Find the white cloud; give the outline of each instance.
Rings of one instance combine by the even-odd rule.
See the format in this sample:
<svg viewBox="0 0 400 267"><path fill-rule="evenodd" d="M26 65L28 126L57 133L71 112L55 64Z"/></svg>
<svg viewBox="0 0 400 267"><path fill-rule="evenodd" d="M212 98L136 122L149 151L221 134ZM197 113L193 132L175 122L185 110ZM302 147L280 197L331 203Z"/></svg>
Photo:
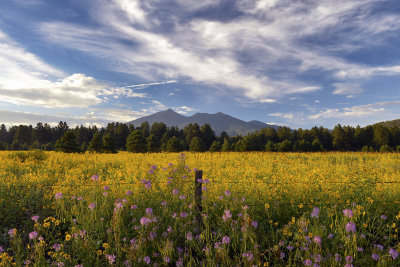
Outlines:
<svg viewBox="0 0 400 267"><path fill-rule="evenodd" d="M176 112L181 114L184 115L188 114L188 113L196 110L196 109L185 106L181 106L179 107L173 107L173 108Z"/></svg>
<svg viewBox="0 0 400 267"><path fill-rule="evenodd" d="M384 16L373 13L374 5L382 0L322 0L318 1L264 0L242 0L235 2L243 15L235 19L220 21L196 17L191 19L185 12L180 13L167 6L176 4L188 12L218 5L220 1L176 0L172 3L158 0L140 1L115 0L111 1L97 0L92 15L100 26L94 30L77 25L55 22L42 24L41 31L48 39L56 43L103 57L113 70L139 75L149 80L189 78L193 82L216 86L235 94L254 100L260 99L275 99L289 94L313 92L322 88L317 84L307 84L301 81L295 76L312 71L322 71L344 83L349 79L370 77L374 75L394 75L399 73L400 66L369 66L351 62L338 55L337 51L362 48L367 45L372 46L386 40L386 34L400 30L400 16L395 14ZM158 11L171 12L166 16L174 22L167 33L161 30L160 25L153 16ZM326 35L335 41L335 45L320 45L312 41ZM276 77L269 73L286 72L286 77ZM242 55L252 63L240 60ZM129 39L129 44L119 41Z"/></svg>
<svg viewBox="0 0 400 267"><path fill-rule="evenodd" d="M272 113L268 114L269 116L278 117L291 120L292 119L296 116L292 113L282 113L278 112L276 113Z"/></svg>
<svg viewBox="0 0 400 267"><path fill-rule="evenodd" d="M372 116L376 117L377 116L381 116L383 113L388 111L386 107L391 106L400 106L400 101L392 101L390 102L379 102L371 104L339 108L329 108L322 111L318 113L308 116L309 119L332 118L356 118L363 117L368 118Z"/></svg>
<svg viewBox="0 0 400 267"><path fill-rule="evenodd" d="M363 91L359 84L351 83L334 83L333 85L337 88L331 93L338 95L348 95L361 94Z"/></svg>
<svg viewBox="0 0 400 267"><path fill-rule="evenodd" d="M275 99L271 99L267 98L268 99L262 99L258 100L258 102L263 103L274 103L277 101Z"/></svg>
<svg viewBox="0 0 400 267"><path fill-rule="evenodd" d="M126 87L135 88L139 88L143 89L150 86L159 85L169 84L173 83L177 83L177 81L175 80L169 80L171 81L161 82L156 82L144 84L140 84L134 85L124 86Z"/></svg>

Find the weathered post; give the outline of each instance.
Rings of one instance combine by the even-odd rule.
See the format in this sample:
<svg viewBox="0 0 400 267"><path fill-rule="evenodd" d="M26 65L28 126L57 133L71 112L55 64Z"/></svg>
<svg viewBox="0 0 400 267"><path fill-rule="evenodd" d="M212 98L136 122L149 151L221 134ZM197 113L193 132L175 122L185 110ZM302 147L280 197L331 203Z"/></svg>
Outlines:
<svg viewBox="0 0 400 267"><path fill-rule="evenodd" d="M202 225L202 177L203 171L201 170L197 170L195 173L195 208L197 225L199 228L199 232L201 232Z"/></svg>

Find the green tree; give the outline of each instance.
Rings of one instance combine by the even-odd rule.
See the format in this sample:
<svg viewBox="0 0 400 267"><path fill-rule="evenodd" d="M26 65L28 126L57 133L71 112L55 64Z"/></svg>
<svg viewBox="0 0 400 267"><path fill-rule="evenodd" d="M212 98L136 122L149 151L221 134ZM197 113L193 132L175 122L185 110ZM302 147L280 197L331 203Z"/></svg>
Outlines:
<svg viewBox="0 0 400 267"><path fill-rule="evenodd" d="M204 152L206 150L206 146L204 141L199 137L193 137L190 143L190 151L197 152Z"/></svg>
<svg viewBox="0 0 400 267"><path fill-rule="evenodd" d="M225 137L224 142L221 149L222 152L226 152L230 151L230 146L229 142L227 138L226 139Z"/></svg>
<svg viewBox="0 0 400 267"><path fill-rule="evenodd" d="M242 139L238 141L237 141L235 145L235 151L240 152L244 152L248 150L248 144L247 139Z"/></svg>
<svg viewBox="0 0 400 267"><path fill-rule="evenodd" d="M115 142L115 140L112 134L110 133L108 133L104 135L102 139L103 147L104 152L107 153L116 153Z"/></svg>
<svg viewBox="0 0 400 267"><path fill-rule="evenodd" d="M335 126L332 132L333 140L333 148L337 150L344 150L345 148L345 133L341 125L339 124Z"/></svg>
<svg viewBox="0 0 400 267"><path fill-rule="evenodd" d="M131 152L143 153L147 151L147 145L146 140L143 135L141 130L135 130L128 136L127 141L127 149L130 153Z"/></svg>
<svg viewBox="0 0 400 267"><path fill-rule="evenodd" d="M173 138L168 139L167 143L166 144L166 151L169 152L177 152L181 151L181 143L177 137L175 136L171 137Z"/></svg>
<svg viewBox="0 0 400 267"><path fill-rule="evenodd" d="M96 131L93 136L92 140L90 141L88 149L89 149L89 151L95 152L99 153L103 151L103 143L98 132Z"/></svg>
<svg viewBox="0 0 400 267"><path fill-rule="evenodd" d="M205 124L200 128L201 138L205 144L205 150L209 150L209 149L211 145L216 139L215 132L214 132L209 124Z"/></svg>
<svg viewBox="0 0 400 267"><path fill-rule="evenodd" d="M266 145L265 147L265 151L269 152L273 152L276 151L276 147L273 141L269 140Z"/></svg>
<svg viewBox="0 0 400 267"><path fill-rule="evenodd" d="M156 136L154 134L150 134L150 135L147 139L147 148L148 152L152 152L152 153L161 151L160 150L160 148L161 144L159 140L157 140Z"/></svg>
<svg viewBox="0 0 400 267"><path fill-rule="evenodd" d="M58 139L55 146L56 150L57 151L58 151L66 153L75 153L80 152L80 146L77 139L76 135L71 131L69 130L68 132L67 130L59 140Z"/></svg>
<svg viewBox="0 0 400 267"><path fill-rule="evenodd" d="M278 150L281 152L288 152L292 150L292 146L291 141L287 140L285 140L279 144Z"/></svg>
<svg viewBox="0 0 400 267"><path fill-rule="evenodd" d="M219 152L221 149L221 145L219 141L214 141L210 147L209 151L212 152Z"/></svg>
<svg viewBox="0 0 400 267"><path fill-rule="evenodd" d="M379 150L379 152L392 152L392 149L389 145L385 144L381 146Z"/></svg>
<svg viewBox="0 0 400 267"><path fill-rule="evenodd" d="M319 152L324 150L323 146L319 139L317 137L312 143L312 151L314 151Z"/></svg>

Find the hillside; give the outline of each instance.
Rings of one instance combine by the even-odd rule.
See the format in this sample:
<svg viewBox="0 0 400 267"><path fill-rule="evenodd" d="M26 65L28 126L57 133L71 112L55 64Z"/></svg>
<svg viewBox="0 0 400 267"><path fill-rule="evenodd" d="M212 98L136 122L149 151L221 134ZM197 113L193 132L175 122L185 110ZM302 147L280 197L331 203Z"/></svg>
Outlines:
<svg viewBox="0 0 400 267"><path fill-rule="evenodd" d="M181 115L174 111L170 109L163 111L128 122L126 124L132 124L135 126L140 126L140 124L146 121L151 125L155 122L161 122L165 123L168 127L175 126L182 128L191 123L196 123L200 126L208 123L218 136L223 130L230 135L234 136L238 134L245 135L267 127L272 127L277 128L278 126L266 124L262 122L258 121L252 121L248 122L238 119L226 114L219 112L214 114L204 113L197 113L193 115L188 117Z"/></svg>

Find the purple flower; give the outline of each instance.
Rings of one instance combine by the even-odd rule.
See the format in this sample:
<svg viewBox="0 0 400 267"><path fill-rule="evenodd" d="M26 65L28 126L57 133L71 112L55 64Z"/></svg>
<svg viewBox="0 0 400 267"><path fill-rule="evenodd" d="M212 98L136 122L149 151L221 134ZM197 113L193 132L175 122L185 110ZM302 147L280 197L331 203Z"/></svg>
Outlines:
<svg viewBox="0 0 400 267"><path fill-rule="evenodd" d="M356 249L360 252L363 252L365 250L361 247L359 247Z"/></svg>
<svg viewBox="0 0 400 267"><path fill-rule="evenodd" d="M258 227L258 223L256 221L252 221L251 225L255 228L257 228Z"/></svg>
<svg viewBox="0 0 400 267"><path fill-rule="evenodd" d="M91 180L95 181L95 182L99 181L99 176L97 175L93 175L91 178Z"/></svg>
<svg viewBox="0 0 400 267"><path fill-rule="evenodd" d="M285 258L285 254L286 253L282 252L280 254L280 259L281 259Z"/></svg>
<svg viewBox="0 0 400 267"><path fill-rule="evenodd" d="M39 217L37 214L36 216L32 216L31 219L36 222L38 221Z"/></svg>
<svg viewBox="0 0 400 267"><path fill-rule="evenodd" d="M147 256L142 259L144 260L142 261L147 262L145 263L149 265L151 262L151 260L149 256Z"/></svg>
<svg viewBox="0 0 400 267"><path fill-rule="evenodd" d="M137 209L137 205L132 205L131 208L133 210Z"/></svg>
<svg viewBox="0 0 400 267"><path fill-rule="evenodd" d="M351 256L347 256L345 259L347 263L351 264L353 261L353 257Z"/></svg>
<svg viewBox="0 0 400 267"><path fill-rule="evenodd" d="M312 260L308 259L303 261L304 266L311 266L312 264Z"/></svg>
<svg viewBox="0 0 400 267"><path fill-rule="evenodd" d="M231 215L230 210L225 210L224 213L223 217L223 221L225 221L231 218L232 218L232 213Z"/></svg>
<svg viewBox="0 0 400 267"><path fill-rule="evenodd" d="M96 204L95 203L92 203L89 205L89 209L93 210L96 206Z"/></svg>
<svg viewBox="0 0 400 267"><path fill-rule="evenodd" d="M228 198L231 194L231 192L227 190L226 192L225 190L225 194Z"/></svg>
<svg viewBox="0 0 400 267"><path fill-rule="evenodd" d="M353 211L350 209L344 209L343 212L343 214L347 217L351 218L353 215Z"/></svg>
<svg viewBox="0 0 400 267"><path fill-rule="evenodd" d="M179 267L183 266L183 262L182 259L180 259L176 262L176 266Z"/></svg>
<svg viewBox="0 0 400 267"><path fill-rule="evenodd" d="M106 255L107 261L108 259L109 264L113 264L115 261L116 256L114 255Z"/></svg>
<svg viewBox="0 0 400 267"><path fill-rule="evenodd" d="M108 186L104 186L103 189L105 191L110 189L110 187Z"/></svg>
<svg viewBox="0 0 400 267"><path fill-rule="evenodd" d="M373 255L372 253L372 259L376 260L375 261L379 260L380 256L378 254L374 253Z"/></svg>
<svg viewBox="0 0 400 267"><path fill-rule="evenodd" d="M142 217L140 220L141 225L145 226L146 225L150 223L151 223L151 219L150 221L147 217Z"/></svg>
<svg viewBox="0 0 400 267"><path fill-rule="evenodd" d="M293 249L293 247L289 245L285 248L288 249L290 251L294 250Z"/></svg>
<svg viewBox="0 0 400 267"><path fill-rule="evenodd" d="M192 234L190 231L189 234L188 232L186 236L187 240L191 241L193 239Z"/></svg>
<svg viewBox="0 0 400 267"><path fill-rule="evenodd" d="M187 213L185 212L181 212L180 215L181 218L185 218L187 215Z"/></svg>
<svg viewBox="0 0 400 267"><path fill-rule="evenodd" d="M387 218L387 216L383 215L381 215L381 219L386 220Z"/></svg>
<svg viewBox="0 0 400 267"><path fill-rule="evenodd" d="M313 240L314 242L315 243L319 245L321 245L322 241L321 237L317 236L315 236Z"/></svg>
<svg viewBox="0 0 400 267"><path fill-rule="evenodd" d="M224 236L222 239L222 243L225 244L229 244L230 242L230 238L228 236Z"/></svg>
<svg viewBox="0 0 400 267"><path fill-rule="evenodd" d="M146 214L150 214L149 215L153 213L153 212L152 208L146 208Z"/></svg>
<svg viewBox="0 0 400 267"><path fill-rule="evenodd" d="M374 247L380 250L383 250L384 248L384 246L379 244L375 244Z"/></svg>
<svg viewBox="0 0 400 267"><path fill-rule="evenodd" d="M318 218L319 216L320 209L318 207L314 207L312 213L311 214L311 218Z"/></svg>
<svg viewBox="0 0 400 267"><path fill-rule="evenodd" d="M154 240L154 238L158 235L154 232L150 232L149 235L149 240L152 240L150 241Z"/></svg>
<svg viewBox="0 0 400 267"><path fill-rule="evenodd" d="M56 193L55 195L55 199L61 199L63 196L63 194L59 192L60 193Z"/></svg>
<svg viewBox="0 0 400 267"><path fill-rule="evenodd" d="M172 189L174 190L172 191L174 195L178 195L179 193L180 192L176 189Z"/></svg>
<svg viewBox="0 0 400 267"><path fill-rule="evenodd" d="M142 185L143 183L147 189L151 188L151 180L145 180L145 179L141 181Z"/></svg>
<svg viewBox="0 0 400 267"><path fill-rule="evenodd" d="M345 226L347 232L351 232L355 233L356 231L356 227L354 223L353 222L349 222L348 224L347 222L346 228Z"/></svg>
<svg viewBox="0 0 400 267"><path fill-rule="evenodd" d="M116 204L115 202L115 206L118 210L119 209L123 207L123 203L121 202L117 202Z"/></svg>
<svg viewBox="0 0 400 267"><path fill-rule="evenodd" d="M54 250L57 251L61 250L61 245L59 244L54 244L53 247Z"/></svg>
<svg viewBox="0 0 400 267"><path fill-rule="evenodd" d="M165 263L169 263L170 262L170 258L167 256L166 255L163 259L163 260Z"/></svg>
<svg viewBox="0 0 400 267"><path fill-rule="evenodd" d="M132 191L128 190L127 192L126 190L126 195L132 195Z"/></svg>
<svg viewBox="0 0 400 267"><path fill-rule="evenodd" d="M29 239L33 240L34 239L38 236L38 234L35 230L34 232L30 232L29 235Z"/></svg>
<svg viewBox="0 0 400 267"><path fill-rule="evenodd" d="M8 235L12 238L14 237L17 232L17 229L13 228L15 229L11 229L8 231Z"/></svg>
<svg viewBox="0 0 400 267"><path fill-rule="evenodd" d="M182 200L186 198L186 196L185 195L181 195L178 197Z"/></svg>
<svg viewBox="0 0 400 267"><path fill-rule="evenodd" d="M336 262L340 262L341 260L341 256L340 258L339 254L335 254L335 260Z"/></svg>
<svg viewBox="0 0 400 267"><path fill-rule="evenodd" d="M0 252L4 252L5 251L3 247L1 245L0 247Z"/></svg>
<svg viewBox="0 0 400 267"><path fill-rule="evenodd" d="M393 259L395 260L399 255L398 251L394 250L396 249L390 248L389 251L389 255L392 256Z"/></svg>

